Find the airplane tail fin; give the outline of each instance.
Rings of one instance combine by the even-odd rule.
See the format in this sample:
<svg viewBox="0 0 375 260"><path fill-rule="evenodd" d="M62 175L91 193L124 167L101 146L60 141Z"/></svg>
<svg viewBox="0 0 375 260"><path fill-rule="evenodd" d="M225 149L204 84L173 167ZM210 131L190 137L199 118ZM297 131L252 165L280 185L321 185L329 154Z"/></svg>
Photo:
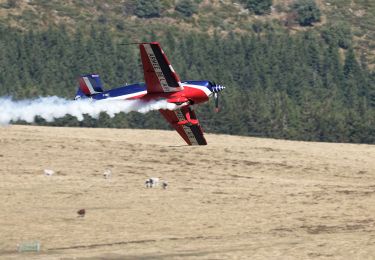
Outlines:
<svg viewBox="0 0 375 260"><path fill-rule="evenodd" d="M87 99L88 97L84 94L80 88L78 88L75 96L74 100L83 99Z"/></svg>
<svg viewBox="0 0 375 260"><path fill-rule="evenodd" d="M88 75L83 75L78 78L79 86L78 90L77 91L75 99L83 98L92 96L93 95L100 93L104 92L103 91L102 82L101 84L100 76L96 74L86 74Z"/></svg>

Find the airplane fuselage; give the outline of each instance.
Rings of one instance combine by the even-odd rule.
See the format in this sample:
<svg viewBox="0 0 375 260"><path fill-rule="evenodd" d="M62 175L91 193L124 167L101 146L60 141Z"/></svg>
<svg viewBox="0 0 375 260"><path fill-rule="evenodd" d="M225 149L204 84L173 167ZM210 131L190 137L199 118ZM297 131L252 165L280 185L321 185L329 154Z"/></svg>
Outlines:
<svg viewBox="0 0 375 260"><path fill-rule="evenodd" d="M208 101L213 92L210 88L210 81L186 81L182 83L184 90L177 92L151 93L147 93L147 86L143 83L138 83L124 86L101 92L91 97L96 100L109 99L119 99L121 100L138 99L146 101L157 100L164 99L171 103L181 104L182 103L188 102L191 104L199 104Z"/></svg>

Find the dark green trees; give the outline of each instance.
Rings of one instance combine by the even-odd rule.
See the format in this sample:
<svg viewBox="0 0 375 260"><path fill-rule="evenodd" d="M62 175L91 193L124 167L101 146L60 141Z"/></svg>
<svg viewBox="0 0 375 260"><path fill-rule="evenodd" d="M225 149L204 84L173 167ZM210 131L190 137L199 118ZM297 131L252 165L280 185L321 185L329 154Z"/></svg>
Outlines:
<svg viewBox="0 0 375 260"><path fill-rule="evenodd" d="M179 0L176 5L175 10L179 12L185 16L188 17L192 16L193 14L197 12L198 8L197 5L194 1L188 0Z"/></svg>
<svg viewBox="0 0 375 260"><path fill-rule="evenodd" d="M14 8L18 7L20 3L19 2L18 0L7 0L6 3L1 4L0 7L7 8Z"/></svg>
<svg viewBox="0 0 375 260"><path fill-rule="evenodd" d="M297 19L300 25L303 26L310 26L314 23L320 21L321 14L320 10L317 5L316 6L315 0L295 0L295 1L292 5L292 10L296 12L297 14Z"/></svg>
<svg viewBox="0 0 375 260"><path fill-rule="evenodd" d="M293 139L344 142L360 142L375 143L375 74L370 72L364 64L358 62L353 48L342 50L335 41L328 41L319 34L308 31L291 35L265 32L240 37L233 34L224 37L216 35L209 36L205 34L191 33L177 36L171 32L157 38L182 80L212 80L227 87L221 94L221 113L213 113L213 101L197 108L197 113L204 129L208 132ZM70 35L64 27L38 32L20 32L7 27L0 27L0 96L8 95L18 98L53 95L73 98L77 88L76 79L78 75L88 73L99 73L106 89L144 80L137 45L120 45L105 26L93 26L87 30L78 30ZM83 122L78 122L72 117L62 118L51 124L70 126L157 128L168 129L168 124L163 121L157 111L143 115L137 113L121 114L111 119L103 113L97 120L87 117ZM131 35L125 32L122 40L129 40ZM46 124L41 119L38 124ZM345 55L339 55L343 51Z"/></svg>
<svg viewBox="0 0 375 260"><path fill-rule="evenodd" d="M150 18L159 17L160 15L161 9L161 5L159 0L151 0L153 1L147 0L137 0L137 1L134 12L135 14L136 15L141 18Z"/></svg>
<svg viewBox="0 0 375 260"><path fill-rule="evenodd" d="M326 43L330 45L336 45L344 49L348 49L351 45L352 38L352 34L350 26L346 23L342 22L336 22L335 24L331 24L322 29L322 36Z"/></svg>
<svg viewBox="0 0 375 260"><path fill-rule="evenodd" d="M272 0L241 0L242 2L245 6L247 8L254 12L254 13L258 15L261 15L271 12Z"/></svg>

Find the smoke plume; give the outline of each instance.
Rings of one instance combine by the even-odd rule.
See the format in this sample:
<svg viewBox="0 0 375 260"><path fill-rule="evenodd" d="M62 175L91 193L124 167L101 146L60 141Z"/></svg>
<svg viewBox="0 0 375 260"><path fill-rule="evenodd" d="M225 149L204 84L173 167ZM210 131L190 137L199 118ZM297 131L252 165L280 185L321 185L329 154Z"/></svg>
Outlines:
<svg viewBox="0 0 375 260"><path fill-rule="evenodd" d="M171 104L164 100L145 102L138 100L106 100L93 101L89 99L69 100L55 96L41 98L15 101L8 97L0 97L0 125L7 125L12 121L23 120L29 123L33 122L36 116L38 116L44 119L48 122L52 122L54 119L63 117L66 115L70 115L75 117L80 121L84 119L83 115L87 114L94 118L98 118L99 114L103 112L107 113L111 117L112 117L121 112L127 113L134 111L142 113L146 113L153 110L164 109L172 110L176 108L176 104Z"/></svg>

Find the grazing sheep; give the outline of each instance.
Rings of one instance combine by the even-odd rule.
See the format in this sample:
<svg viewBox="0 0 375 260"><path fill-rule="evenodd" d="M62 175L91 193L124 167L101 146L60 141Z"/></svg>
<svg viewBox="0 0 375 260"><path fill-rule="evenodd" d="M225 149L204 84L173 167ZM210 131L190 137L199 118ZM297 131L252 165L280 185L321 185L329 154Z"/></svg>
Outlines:
<svg viewBox="0 0 375 260"><path fill-rule="evenodd" d="M107 179L111 178L112 174L111 170L109 169L108 169L104 171L103 175L105 179Z"/></svg>
<svg viewBox="0 0 375 260"><path fill-rule="evenodd" d="M159 182L160 179L158 178L152 177L154 178L150 178L145 181L146 188L152 188L158 186Z"/></svg>
<svg viewBox="0 0 375 260"><path fill-rule="evenodd" d="M55 172L54 171L49 169L45 169L44 171L44 175L47 176L52 176Z"/></svg>

